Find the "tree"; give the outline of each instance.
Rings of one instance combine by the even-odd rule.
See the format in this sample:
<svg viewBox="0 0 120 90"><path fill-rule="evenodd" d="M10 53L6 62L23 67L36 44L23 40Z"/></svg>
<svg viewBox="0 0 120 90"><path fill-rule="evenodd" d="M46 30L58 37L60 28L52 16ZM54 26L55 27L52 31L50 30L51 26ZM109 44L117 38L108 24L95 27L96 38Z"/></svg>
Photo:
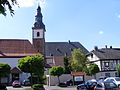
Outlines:
<svg viewBox="0 0 120 90"><path fill-rule="evenodd" d="M0 84L1 82L1 77L6 77L10 74L10 70L11 68L9 64L4 63L0 63Z"/></svg>
<svg viewBox="0 0 120 90"><path fill-rule="evenodd" d="M75 72L85 71L86 68L86 64L88 63L88 61L85 55L82 51L83 50L78 49L74 49L72 52L71 68L74 73Z"/></svg>
<svg viewBox="0 0 120 90"><path fill-rule="evenodd" d="M53 66L50 70L50 75L57 76L58 77L58 81L60 84L60 80L59 78L63 73L64 75L64 70L63 66Z"/></svg>
<svg viewBox="0 0 120 90"><path fill-rule="evenodd" d="M117 70L120 78L120 63L117 68Z"/></svg>
<svg viewBox="0 0 120 90"><path fill-rule="evenodd" d="M0 14L4 14L2 15L6 16L6 9L7 7L10 12L12 16L14 13L14 11L12 7L13 5L17 4L17 1L15 0L0 0Z"/></svg>
<svg viewBox="0 0 120 90"><path fill-rule="evenodd" d="M91 65L90 65L88 69L89 71L89 75L94 75L95 79L96 77L96 73L98 73L100 71L98 65L97 64L93 64Z"/></svg>
<svg viewBox="0 0 120 90"><path fill-rule="evenodd" d="M70 66L69 58L66 56L64 58L64 64L65 74L70 74L71 73Z"/></svg>
<svg viewBox="0 0 120 90"><path fill-rule="evenodd" d="M37 75L38 77L38 79L39 83L43 83L44 82L40 81L42 77L43 79L44 73L44 57L42 56L37 55L35 56L30 56L32 57L28 56L19 60L18 62L18 66L21 70L22 71L26 73L30 73L31 75L31 77L33 77L33 75ZM31 79L31 83L33 83L32 80L32 78Z"/></svg>

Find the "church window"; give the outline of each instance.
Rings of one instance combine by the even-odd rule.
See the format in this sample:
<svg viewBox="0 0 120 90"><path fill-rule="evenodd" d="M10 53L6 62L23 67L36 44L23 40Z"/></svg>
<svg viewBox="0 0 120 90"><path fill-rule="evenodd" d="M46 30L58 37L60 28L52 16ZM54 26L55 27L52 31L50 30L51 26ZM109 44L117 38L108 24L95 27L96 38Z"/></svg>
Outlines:
<svg viewBox="0 0 120 90"><path fill-rule="evenodd" d="M37 37L41 36L40 35L39 31L38 33L37 31Z"/></svg>

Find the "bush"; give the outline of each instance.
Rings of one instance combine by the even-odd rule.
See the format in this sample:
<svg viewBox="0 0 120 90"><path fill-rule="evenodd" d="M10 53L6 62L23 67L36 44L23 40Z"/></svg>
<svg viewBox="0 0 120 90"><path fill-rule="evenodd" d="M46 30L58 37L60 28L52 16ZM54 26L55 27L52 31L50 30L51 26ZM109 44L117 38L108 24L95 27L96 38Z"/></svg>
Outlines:
<svg viewBox="0 0 120 90"><path fill-rule="evenodd" d="M43 84L36 84L32 85L33 90L45 90L43 86Z"/></svg>
<svg viewBox="0 0 120 90"><path fill-rule="evenodd" d="M0 90L5 89L6 89L6 85L4 84L0 84Z"/></svg>

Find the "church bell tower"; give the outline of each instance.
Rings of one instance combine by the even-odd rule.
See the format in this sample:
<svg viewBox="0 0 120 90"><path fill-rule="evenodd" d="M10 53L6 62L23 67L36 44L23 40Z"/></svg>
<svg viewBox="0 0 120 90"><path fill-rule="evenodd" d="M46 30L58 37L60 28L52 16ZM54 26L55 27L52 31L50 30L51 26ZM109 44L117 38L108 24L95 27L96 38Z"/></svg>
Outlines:
<svg viewBox="0 0 120 90"><path fill-rule="evenodd" d="M38 6L37 11L37 15L35 17L35 22L33 27L32 28L32 39L33 45L37 52L40 53L44 56L45 56L45 33L46 29L45 31L45 26L43 22L42 21L42 17L43 17L41 12L41 8L42 7Z"/></svg>

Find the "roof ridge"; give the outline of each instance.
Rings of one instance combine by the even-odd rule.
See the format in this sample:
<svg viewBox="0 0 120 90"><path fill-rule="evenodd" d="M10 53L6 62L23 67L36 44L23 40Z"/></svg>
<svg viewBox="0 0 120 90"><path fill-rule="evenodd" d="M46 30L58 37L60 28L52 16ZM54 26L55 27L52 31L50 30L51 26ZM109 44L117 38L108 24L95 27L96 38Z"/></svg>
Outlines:
<svg viewBox="0 0 120 90"><path fill-rule="evenodd" d="M21 40L24 41L22 40L26 41L30 41L27 39L0 39L1 40Z"/></svg>

